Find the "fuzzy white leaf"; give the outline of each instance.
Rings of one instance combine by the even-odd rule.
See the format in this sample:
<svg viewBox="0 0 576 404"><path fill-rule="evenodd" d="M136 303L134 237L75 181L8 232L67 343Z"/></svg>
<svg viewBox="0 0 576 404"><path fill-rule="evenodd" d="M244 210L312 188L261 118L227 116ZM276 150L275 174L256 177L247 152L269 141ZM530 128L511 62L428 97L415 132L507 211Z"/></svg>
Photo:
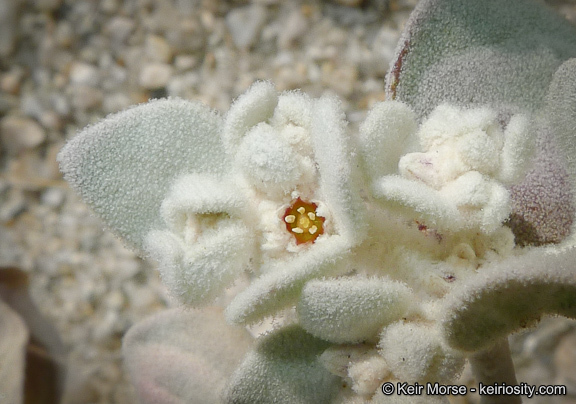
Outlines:
<svg viewBox="0 0 576 404"><path fill-rule="evenodd" d="M353 343L374 340L381 329L390 323L398 320L405 315L410 305L412 293L408 287L401 283L386 279L368 278L363 279L344 277L332 280L316 280L308 282L304 288L297 308L300 324L305 330L318 337L331 342L340 343Z"/></svg>
<svg viewBox="0 0 576 404"><path fill-rule="evenodd" d="M387 80L388 99L395 99L408 103L421 118L441 103L448 102L459 105L489 105L495 108L513 106L534 110L542 106L542 102L553 73L563 61L576 55L576 29L553 11L535 0L486 0L475 2L464 0L425 0L420 2L411 16L400 39L395 58L392 62Z"/></svg>
<svg viewBox="0 0 576 404"><path fill-rule="evenodd" d="M272 83L265 81L260 81L253 84L247 91L237 98L226 115L223 136L225 146L227 151L230 155L234 155L242 139L249 129L258 123L266 121L271 117L278 102L278 95Z"/></svg>
<svg viewBox="0 0 576 404"><path fill-rule="evenodd" d="M527 127L532 124L525 115L516 115L511 118L506 127L505 132L505 143L500 158L500 170L498 173L497 178L505 184L513 184L518 182L525 174L529 165L534 157L535 145L535 137L533 133L533 129Z"/></svg>
<svg viewBox="0 0 576 404"><path fill-rule="evenodd" d="M370 179L374 180L384 175L396 174L400 157L408 152L417 151L417 139L415 135L417 130L416 115L407 105L393 100L376 104L369 112L365 120L360 127L360 133L359 140L365 167Z"/></svg>
<svg viewBox="0 0 576 404"><path fill-rule="evenodd" d="M340 262L350 251L350 245L347 239L339 235L327 236L320 242L319 240L306 251L300 253L286 261L276 262L266 269L266 273L251 282L250 286L236 296L226 309L226 317L232 324L252 324L291 304L295 304L305 284L312 279L324 276L338 276L350 270Z"/></svg>
<svg viewBox="0 0 576 404"><path fill-rule="evenodd" d="M385 176L373 184L373 190L374 196L381 199L385 206L398 212L403 215L408 217L417 215L428 225L433 228L442 229L462 228L464 224L455 205L448 203L435 190L420 182L410 180L396 176Z"/></svg>
<svg viewBox="0 0 576 404"><path fill-rule="evenodd" d="M437 329L421 323L409 323L399 322L391 325L383 330L379 346L381 355L383 356L395 377L401 380L412 383L417 382L437 382L443 384L447 384L455 381L463 369L464 365L464 358L444 344Z"/></svg>
<svg viewBox="0 0 576 404"><path fill-rule="evenodd" d="M481 174L476 171L470 171L445 186L440 192L443 198L448 202L455 205L460 209L463 220L462 224L464 228L479 228L482 232L487 234L491 233L501 226L510 213L509 195L506 189L495 181L489 180Z"/></svg>
<svg viewBox="0 0 576 404"><path fill-rule="evenodd" d="M447 298L442 312L446 313L442 320L444 334L448 342L455 348L467 351L475 351L486 348L511 333L527 327L533 324L546 314L556 314L576 319L576 280L575 276L576 248L572 248L556 253L544 251L540 248L528 252L521 256L510 258L482 269L476 276L466 281Z"/></svg>
<svg viewBox="0 0 576 404"><path fill-rule="evenodd" d="M252 243L251 231L239 220L227 219L219 222L196 239L194 243L189 244L177 237L170 231L155 230L150 232L145 241L145 248L158 263L163 282L167 285L171 292L183 302L190 305L197 306L209 302L218 296L226 287L230 286L246 267L250 258Z"/></svg>
<svg viewBox="0 0 576 404"><path fill-rule="evenodd" d="M198 219L203 215L219 215L238 218L242 216L246 205L246 201L241 192L232 182L222 178L201 174L190 174L179 177L172 185L168 194L162 203L160 211L162 218L169 229L175 232L184 232L190 220Z"/></svg>
<svg viewBox="0 0 576 404"><path fill-rule="evenodd" d="M206 308L202 310L191 310L173 309L161 312L138 323L129 330L124 339L122 350L126 366L141 403L146 404L160 403L167 404L202 403L211 404L221 403L223 392L227 385L227 381L252 343L252 338L244 329L231 327L224 322L221 309L215 308Z"/></svg>
<svg viewBox="0 0 576 404"><path fill-rule="evenodd" d="M576 190L576 143L574 140L574 135L576 131L576 57L565 62L557 71L550 86L547 98L547 104L544 112L551 124L562 155L566 160L567 166L567 170L571 176L572 188Z"/></svg>
<svg viewBox="0 0 576 404"><path fill-rule="evenodd" d="M144 238L150 229L160 228L162 224L159 213L160 205L174 179L183 173L206 173L214 175L221 175L229 170L230 164L224 152L220 137L222 121L220 117L203 105L178 99L162 99L149 102L109 116L102 121L85 129L67 143L60 153L58 159L65 178L105 221L110 228L135 248L141 249Z"/></svg>
<svg viewBox="0 0 576 404"><path fill-rule="evenodd" d="M281 403L292 404L329 403L337 394L340 382L338 377L329 373L318 360L319 355L327 348L329 344L308 334L296 326L290 326L276 331L262 338L255 350L248 354L243 362L231 378L226 395L225 403L244 404L258 404Z"/></svg>
<svg viewBox="0 0 576 404"><path fill-rule="evenodd" d="M161 207L161 213L168 230L151 230L146 238L144 248L160 264L159 268L163 281L180 300L188 304L197 305L212 300L228 287L247 266L252 252L253 244L251 232L243 221L246 202L241 193L231 182L201 174L191 174L180 177L175 181Z"/></svg>
<svg viewBox="0 0 576 404"><path fill-rule="evenodd" d="M296 153L286 140L278 136L276 131L268 124L260 123L253 127L246 135L237 152L236 158L241 169L254 187L269 195L284 195L295 189L303 174L303 171Z"/></svg>

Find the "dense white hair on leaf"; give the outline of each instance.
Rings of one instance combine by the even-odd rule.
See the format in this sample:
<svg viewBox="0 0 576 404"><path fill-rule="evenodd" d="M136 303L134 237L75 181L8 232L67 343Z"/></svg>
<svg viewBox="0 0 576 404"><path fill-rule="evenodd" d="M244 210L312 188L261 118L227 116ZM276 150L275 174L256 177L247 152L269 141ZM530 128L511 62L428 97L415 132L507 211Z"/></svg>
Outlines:
<svg viewBox="0 0 576 404"><path fill-rule="evenodd" d="M506 127L504 134L505 142L500 155L500 169L497 174L497 179L508 186L517 183L522 180L534 156L535 148L535 131L527 126L533 124L526 115L519 114L512 116Z"/></svg>
<svg viewBox="0 0 576 404"><path fill-rule="evenodd" d="M342 259L350 253L350 246L347 239L339 235L332 235L316 239L318 240L306 250L282 260L277 260L261 268L263 275L251 282L250 286L236 296L227 307L225 313L229 322L236 324L252 324L292 304L296 303L305 284L312 279L324 276L338 276L350 270L344 263Z"/></svg>
<svg viewBox="0 0 576 404"><path fill-rule="evenodd" d="M359 138L360 150L363 156L365 169L370 179L375 180L385 175L396 174L400 157L408 152L415 151L417 147L417 139L415 135L417 130L416 115L407 105L396 101L387 101L375 104L360 127Z"/></svg>
<svg viewBox="0 0 576 404"><path fill-rule="evenodd" d="M246 268L252 252L253 242L252 231L243 221L246 203L240 191L229 181L202 174L183 175L175 181L161 207L160 212L168 230L155 229L149 232L144 243L144 248L158 263L162 279L172 293L185 303L192 305L198 305L211 301L233 282L240 273Z"/></svg>
<svg viewBox="0 0 576 404"><path fill-rule="evenodd" d="M163 224L159 212L160 206L174 179L182 173L206 173L218 176L230 169L230 161L225 154L220 137L222 122L221 118L204 105L178 99L163 99L136 106L108 117L95 125L86 128L68 142L58 155L58 160L65 179L79 192L82 197L104 220L109 227L132 246L140 250L145 237L150 229L160 228Z"/></svg>
<svg viewBox="0 0 576 404"><path fill-rule="evenodd" d="M350 246L356 245L362 242L366 236L367 226L365 219L364 206L359 192L360 180L358 172L354 169L357 165L346 130L347 122L339 100L332 96L323 96L315 102L312 117L311 138L320 177L320 196L330 207L337 233L345 237Z"/></svg>
<svg viewBox="0 0 576 404"><path fill-rule="evenodd" d="M265 122L271 117L278 102L278 94L273 84L267 81L257 81L249 89L235 100L225 117L225 122L223 130L223 138L226 151L231 155L236 155L236 150L245 134L255 125L261 122Z"/></svg>
<svg viewBox="0 0 576 404"><path fill-rule="evenodd" d="M449 104L442 104L433 110L420 126L418 130L418 135L421 146L425 151L437 147L450 140L464 135L468 133L477 131L490 132L495 129L497 115L495 111L485 107L481 108L467 109L459 108ZM476 139L471 139L468 143L476 141Z"/></svg>
<svg viewBox="0 0 576 404"><path fill-rule="evenodd" d="M343 277L338 279L326 280L316 280L308 282L304 288L297 308L300 324L305 330L318 337L334 343L353 343L374 340L381 328L405 315L409 308L413 296L411 290L402 283L383 278L369 278Z"/></svg>
<svg viewBox="0 0 576 404"><path fill-rule="evenodd" d="M226 382L249 349L253 341L248 332L244 329L227 325L219 308L210 307L200 310L186 310L179 308L163 311L147 318L133 326L124 337L122 347L124 363L134 385L141 404L167 403L174 404L196 403L211 404L220 404L222 399L221 395L227 386Z"/></svg>
<svg viewBox="0 0 576 404"><path fill-rule="evenodd" d="M384 358L379 354L374 345L368 344L356 344L352 345L335 345L325 350L319 358L320 362L332 373L341 377L351 384L352 390L356 393L362 396L372 396L381 384L384 379L390 375L390 372Z"/></svg>
<svg viewBox="0 0 576 404"><path fill-rule="evenodd" d="M512 105L532 111L540 108L552 75L564 60L576 56L576 28L549 8L534 0L486 0L479 2L471 2L467 0L424 0L419 3L409 20L401 37L387 77L387 91L389 99L395 99L408 103L421 118L437 106L446 102L458 105L490 105L495 108Z"/></svg>
<svg viewBox="0 0 576 404"><path fill-rule="evenodd" d="M468 351L477 351L488 347L509 334L532 325L545 314L556 314L576 319L576 279L574 275L576 259L576 248L572 247L560 252L548 252L542 249L534 249L518 257L512 257L483 269L476 276L465 281L460 288L447 297L442 310L445 314L442 320L442 328L446 339L453 348Z"/></svg>
<svg viewBox="0 0 576 404"><path fill-rule="evenodd" d="M230 219L217 222L214 226L206 230L191 244L186 243L169 231L163 230L152 230L145 239L145 249L159 264L159 270L163 281L172 293L183 303L193 306L199 306L210 302L220 295L226 287L230 286L243 270L247 267L252 251L250 247L252 242L250 230L239 219Z"/></svg>
<svg viewBox="0 0 576 404"><path fill-rule="evenodd" d="M509 193L506 189L495 181L489 180L477 171L470 171L446 185L440 192L446 203L452 204L462 208L460 215L462 216L461 227L451 226L454 230L479 228L484 234L490 234L501 226L510 213Z"/></svg>
<svg viewBox="0 0 576 404"><path fill-rule="evenodd" d="M465 361L463 356L445 345L437 328L422 323L404 322L396 322L385 328L382 332L379 344L380 352L386 361L391 371L397 379L411 383L418 382L437 382L443 384L447 384L455 381L463 369Z"/></svg>
<svg viewBox="0 0 576 404"><path fill-rule="evenodd" d="M399 176L385 176L373 184L373 193L384 206L405 216L413 216L414 212L430 226L434 228L442 229L455 228L462 228L464 224L458 211L455 205L446 203L446 200L437 192L423 183L403 178Z"/></svg>
<svg viewBox="0 0 576 404"><path fill-rule="evenodd" d="M574 140L576 112L576 57L567 61L556 71L548 93L545 113L548 117L558 143L560 147L560 151L566 160L568 172L570 173L572 184L572 188L576 190L576 143Z"/></svg>
<svg viewBox="0 0 576 404"><path fill-rule="evenodd" d="M237 152L236 159L243 173L254 187L267 194L278 195L288 194L291 190L295 188L303 174L296 154L291 146L274 128L267 124L261 123L253 127L246 135Z"/></svg>
<svg viewBox="0 0 576 404"><path fill-rule="evenodd" d="M275 331L259 340L255 349L246 356L243 362L229 380L224 402L232 404L258 404L281 403L301 404L318 403L329 403L337 395L341 379L327 371L317 358L330 345L326 342L314 337L297 326L290 326Z"/></svg>
<svg viewBox="0 0 576 404"><path fill-rule="evenodd" d="M244 215L247 203L240 190L228 179L202 174L188 174L177 178L172 185L160 208L160 213L167 227L176 232L183 232L188 220L200 215L223 214L229 217L234 217L238 218Z"/></svg>
<svg viewBox="0 0 576 404"><path fill-rule="evenodd" d="M270 119L270 124L277 128L288 125L294 125L309 128L311 124L312 110L314 101L306 94L300 91L290 91L288 92L284 92L280 95L273 115Z"/></svg>

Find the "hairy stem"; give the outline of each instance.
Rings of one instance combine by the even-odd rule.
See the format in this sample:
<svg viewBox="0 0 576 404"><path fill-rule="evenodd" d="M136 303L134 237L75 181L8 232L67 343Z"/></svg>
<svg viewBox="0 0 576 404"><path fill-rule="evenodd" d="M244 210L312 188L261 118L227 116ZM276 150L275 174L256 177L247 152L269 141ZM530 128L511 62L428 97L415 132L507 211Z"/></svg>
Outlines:
<svg viewBox="0 0 576 404"><path fill-rule="evenodd" d="M496 383L501 386L503 382L507 385L516 385L517 383L515 372L507 339L503 339L490 348L478 352L470 357L470 361L473 373L478 383L492 386ZM490 395L483 395L481 398L481 404L521 404L522 401L520 396Z"/></svg>

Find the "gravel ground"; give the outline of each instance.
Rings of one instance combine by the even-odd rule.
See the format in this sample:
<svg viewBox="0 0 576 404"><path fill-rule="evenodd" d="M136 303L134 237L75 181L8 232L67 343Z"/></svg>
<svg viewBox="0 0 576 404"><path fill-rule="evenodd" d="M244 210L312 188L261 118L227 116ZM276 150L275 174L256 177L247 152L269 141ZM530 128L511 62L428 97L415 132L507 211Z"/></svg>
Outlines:
<svg viewBox="0 0 576 404"><path fill-rule="evenodd" d="M257 79L271 79L279 90L300 88L315 97L330 91L341 98L353 131L373 103L384 99L384 79L400 31L416 0L373 0L359 7L360 0L320 1L255 0L251 1L181 0L158 2L147 0L0 0L0 266L15 266L31 274L31 293L44 315L54 323L70 353L71 387L67 403L135 403L135 398L122 367L119 349L122 335L138 320L172 304L151 263L143 262L111 235L63 181L54 158L62 145L82 127L130 105L158 97L173 96L199 100L224 113L233 99ZM568 383L576 395L576 335L574 323L563 319L549 319L533 333L514 337L512 344L520 380L533 384ZM556 0L549 3L576 22L576 3ZM554 402L576 402L574 395Z"/></svg>

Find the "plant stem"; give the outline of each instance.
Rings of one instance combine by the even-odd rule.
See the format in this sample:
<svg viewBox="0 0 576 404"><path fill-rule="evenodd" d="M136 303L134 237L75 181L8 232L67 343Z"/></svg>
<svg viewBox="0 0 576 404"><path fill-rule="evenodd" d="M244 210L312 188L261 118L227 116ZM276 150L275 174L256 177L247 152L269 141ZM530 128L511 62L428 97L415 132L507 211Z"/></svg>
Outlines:
<svg viewBox="0 0 576 404"><path fill-rule="evenodd" d="M492 347L476 353L470 357L470 361L473 373L478 383L492 386L497 382L499 386L506 382L506 385L518 385L507 338L499 341ZM481 404L522 404L521 396L494 395L481 395Z"/></svg>

